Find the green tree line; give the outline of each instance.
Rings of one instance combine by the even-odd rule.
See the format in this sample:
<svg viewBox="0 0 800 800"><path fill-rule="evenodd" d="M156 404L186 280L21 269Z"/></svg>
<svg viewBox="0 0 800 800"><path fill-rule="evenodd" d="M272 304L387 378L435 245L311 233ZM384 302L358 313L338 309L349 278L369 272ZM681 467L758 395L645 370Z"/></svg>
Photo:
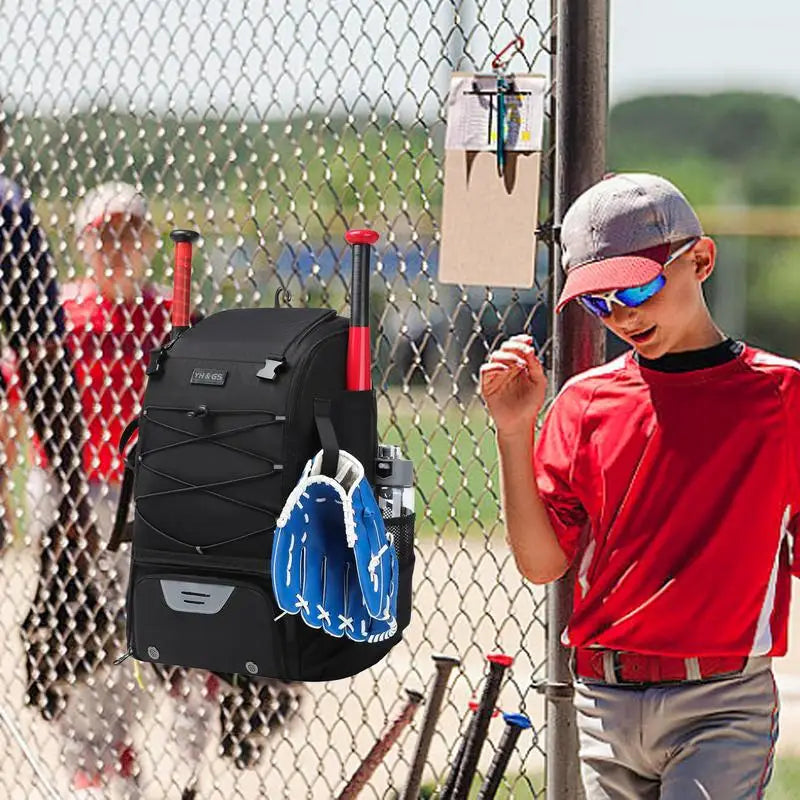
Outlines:
<svg viewBox="0 0 800 800"><path fill-rule="evenodd" d="M70 206L86 188L106 180L119 179L138 184L154 204L154 214L182 216L191 209L195 216L219 228L241 230L248 221L255 221L264 235L276 235L278 228L293 235L319 240L326 232L343 232L356 215L374 221L394 219L400 228L430 234L434 226L433 210L441 204L441 180L430 131L421 125L407 127L390 118L331 118L316 116L276 121L252 122L236 119L139 116L102 110L57 117L20 117L7 120L16 167L39 205L51 209L60 223L68 222Z"/></svg>

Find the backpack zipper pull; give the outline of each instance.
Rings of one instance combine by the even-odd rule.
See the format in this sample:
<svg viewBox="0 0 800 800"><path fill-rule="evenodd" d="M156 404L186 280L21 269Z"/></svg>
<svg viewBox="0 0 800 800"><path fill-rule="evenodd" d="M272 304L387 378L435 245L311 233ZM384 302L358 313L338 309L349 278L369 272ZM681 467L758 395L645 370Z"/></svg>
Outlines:
<svg viewBox="0 0 800 800"><path fill-rule="evenodd" d="M121 664L130 657L132 656L132 650L130 647L125 653L114 660L113 665L117 666Z"/></svg>

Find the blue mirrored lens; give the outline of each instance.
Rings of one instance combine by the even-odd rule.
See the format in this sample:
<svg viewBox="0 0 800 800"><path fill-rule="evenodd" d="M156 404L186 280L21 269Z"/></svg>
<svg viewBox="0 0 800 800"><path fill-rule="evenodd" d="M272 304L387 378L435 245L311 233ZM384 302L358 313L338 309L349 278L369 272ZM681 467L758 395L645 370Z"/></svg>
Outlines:
<svg viewBox="0 0 800 800"><path fill-rule="evenodd" d="M591 295L582 295L578 297L579 302L589 311L594 314L601 317L607 317L611 315L611 310L609 305L605 299Z"/></svg>
<svg viewBox="0 0 800 800"><path fill-rule="evenodd" d="M616 296L626 307L636 307L642 304L651 298L662 289L666 282L664 275L658 275L657 277L645 285L637 287L632 287L617 291Z"/></svg>

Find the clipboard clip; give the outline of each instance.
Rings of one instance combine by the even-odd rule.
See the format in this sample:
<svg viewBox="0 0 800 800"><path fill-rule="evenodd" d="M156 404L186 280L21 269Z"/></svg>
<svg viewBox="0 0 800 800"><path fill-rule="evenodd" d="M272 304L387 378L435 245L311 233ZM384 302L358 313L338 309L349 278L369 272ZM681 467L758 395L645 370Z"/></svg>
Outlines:
<svg viewBox="0 0 800 800"><path fill-rule="evenodd" d="M518 35L500 51L491 62L491 69L498 71L505 71L511 59L516 52L521 52L525 45L524 38ZM503 61L501 57L505 54L514 47L514 52Z"/></svg>

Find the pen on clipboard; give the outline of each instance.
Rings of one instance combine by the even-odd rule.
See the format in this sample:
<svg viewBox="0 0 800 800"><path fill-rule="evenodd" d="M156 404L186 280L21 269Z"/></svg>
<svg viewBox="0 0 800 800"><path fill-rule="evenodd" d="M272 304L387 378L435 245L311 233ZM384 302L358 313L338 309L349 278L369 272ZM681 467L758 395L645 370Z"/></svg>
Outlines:
<svg viewBox="0 0 800 800"><path fill-rule="evenodd" d="M505 128L506 106L505 98L509 88L506 78L505 71L510 59L503 60L502 56L514 47L516 52L522 51L525 43L521 36L516 36L512 41L502 49L492 61L492 67L497 76L496 92L497 96L497 121L496 144L496 154L498 173L502 177L504 173L505 161Z"/></svg>
<svg viewBox="0 0 800 800"><path fill-rule="evenodd" d="M497 166L499 175L503 177L505 162L505 94L507 90L507 83L504 75L499 74L497 80L497 137L496 148Z"/></svg>

